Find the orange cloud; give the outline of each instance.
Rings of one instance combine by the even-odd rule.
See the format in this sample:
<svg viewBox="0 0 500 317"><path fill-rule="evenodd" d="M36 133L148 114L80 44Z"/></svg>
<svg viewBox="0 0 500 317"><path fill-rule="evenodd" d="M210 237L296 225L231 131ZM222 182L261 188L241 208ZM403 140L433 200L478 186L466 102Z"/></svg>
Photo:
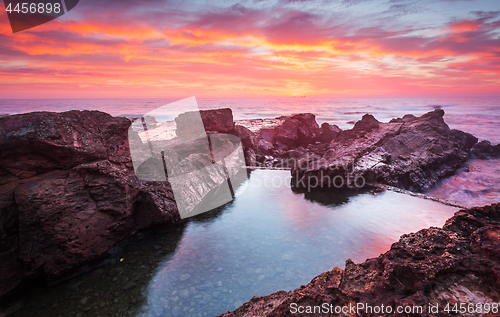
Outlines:
<svg viewBox="0 0 500 317"><path fill-rule="evenodd" d="M361 18L351 23L341 23L325 15L292 10L281 12L234 6L210 12L176 11L163 19L151 18L140 10L135 13L118 10L104 16L95 16L84 10L80 17L69 20L59 19L31 30L12 34L5 17L0 19L0 90L5 97L124 97L205 95L212 96L299 95L385 95L477 93L499 94L498 80L491 77L499 74L500 55L498 34L500 26L494 15L443 23L432 29L419 29L409 25L404 28L386 30L385 24L391 20L381 18L367 27Z"/></svg>

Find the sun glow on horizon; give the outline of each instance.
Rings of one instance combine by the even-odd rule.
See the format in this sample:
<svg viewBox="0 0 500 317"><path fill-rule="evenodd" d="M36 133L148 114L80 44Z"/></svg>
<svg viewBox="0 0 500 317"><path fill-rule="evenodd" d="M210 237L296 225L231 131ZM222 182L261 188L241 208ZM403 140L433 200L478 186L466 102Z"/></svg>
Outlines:
<svg viewBox="0 0 500 317"><path fill-rule="evenodd" d="M435 0L419 6L411 5L411 1L402 1L401 6L390 6L384 1L361 1L354 6L339 2L307 1L303 5L269 1L265 4L245 2L228 5L202 5L195 2L178 4L174 7L154 10L152 3L127 4L111 1L103 6L101 15L94 13L98 2L90 1L82 4L68 15L30 30L12 34L6 15L0 15L0 81L2 98L95 98L185 96L189 95L247 97L260 96L391 96L472 95L500 95L500 27L499 12L492 12L489 1L474 1L474 5L464 4L449 15L438 8L442 1ZM429 22L433 14L440 14L441 19Z"/></svg>

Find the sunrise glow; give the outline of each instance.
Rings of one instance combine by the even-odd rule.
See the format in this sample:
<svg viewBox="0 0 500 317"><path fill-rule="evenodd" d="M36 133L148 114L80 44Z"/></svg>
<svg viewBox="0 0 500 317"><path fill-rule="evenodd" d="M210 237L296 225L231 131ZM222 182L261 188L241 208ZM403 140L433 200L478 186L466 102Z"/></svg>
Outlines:
<svg viewBox="0 0 500 317"><path fill-rule="evenodd" d="M3 98L98 98L192 96L241 97L264 96L394 96L471 95L500 95L500 22L498 1L404 1L272 1L214 2L209 5L194 2L132 1L83 1L72 11L60 18L32 29L13 34L5 11L0 16L0 93Z"/></svg>

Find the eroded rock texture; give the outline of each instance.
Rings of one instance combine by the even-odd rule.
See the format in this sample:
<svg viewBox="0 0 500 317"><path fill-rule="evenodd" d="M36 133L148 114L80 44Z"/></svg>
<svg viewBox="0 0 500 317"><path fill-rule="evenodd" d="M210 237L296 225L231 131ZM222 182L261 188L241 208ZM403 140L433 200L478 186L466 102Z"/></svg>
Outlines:
<svg viewBox="0 0 500 317"><path fill-rule="evenodd" d="M0 118L0 264L0 297L15 289L28 279L50 281L71 273L76 269L101 258L115 243L135 231L156 224L171 224L179 219L169 182L146 182L138 180L132 168L127 131L131 121L125 118L117 118L98 111L70 111L63 113L40 112L10 116Z"/></svg>
<svg viewBox="0 0 500 317"><path fill-rule="evenodd" d="M439 178L452 175L468 159L472 146L477 142L477 138L467 133L461 131L450 129L443 119L444 111L436 110L418 117L407 115L402 118L392 120L388 123L381 123L370 115L366 115L350 130L340 131L336 136L327 146L321 145L309 147L306 155L301 155L292 168L292 185L298 188L306 187L308 183L300 180L316 179L320 181L320 187L338 187L343 181L343 187L355 187L360 185L363 181L367 183L380 183L419 192L431 188Z"/></svg>

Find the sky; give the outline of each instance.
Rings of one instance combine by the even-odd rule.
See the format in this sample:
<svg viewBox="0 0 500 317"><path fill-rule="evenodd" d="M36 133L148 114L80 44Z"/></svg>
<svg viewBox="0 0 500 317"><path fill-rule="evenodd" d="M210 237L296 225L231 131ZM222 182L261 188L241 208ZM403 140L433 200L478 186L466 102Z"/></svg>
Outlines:
<svg viewBox="0 0 500 317"><path fill-rule="evenodd" d="M13 34L5 11L0 12L0 98L123 98L180 97L332 96L353 97L385 96L413 96L500 95L500 1L496 0L268 0L238 1L82 0L73 10L55 20L25 31Z"/></svg>

